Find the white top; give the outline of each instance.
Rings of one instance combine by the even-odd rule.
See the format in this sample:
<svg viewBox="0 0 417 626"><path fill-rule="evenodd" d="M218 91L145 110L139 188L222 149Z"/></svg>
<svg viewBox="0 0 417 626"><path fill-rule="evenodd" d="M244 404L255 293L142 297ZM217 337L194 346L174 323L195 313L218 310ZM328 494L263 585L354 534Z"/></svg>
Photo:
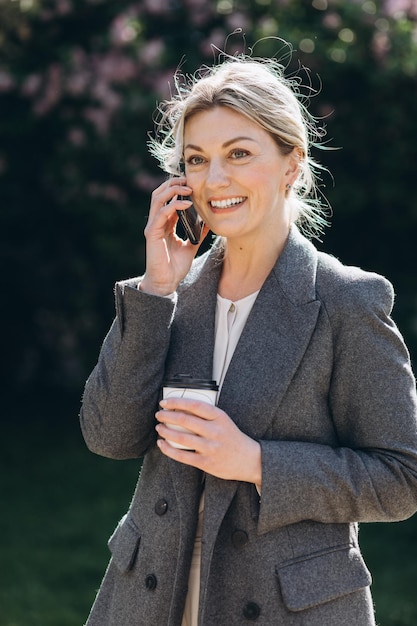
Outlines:
<svg viewBox="0 0 417 626"><path fill-rule="evenodd" d="M238 342L259 291L235 302L217 295L217 300L215 324L215 342L213 358L213 378L219 386L219 394L223 384L226 373ZM201 552L201 543L203 522L204 500L204 490L200 502L198 523L190 572L187 598L181 626L198 626L198 617L200 582Z"/></svg>
<svg viewBox="0 0 417 626"><path fill-rule="evenodd" d="M259 291L235 302L222 297L218 293L217 298L215 325L215 342L213 360L213 378L219 386L219 393L221 388L228 368L234 352L242 332Z"/></svg>

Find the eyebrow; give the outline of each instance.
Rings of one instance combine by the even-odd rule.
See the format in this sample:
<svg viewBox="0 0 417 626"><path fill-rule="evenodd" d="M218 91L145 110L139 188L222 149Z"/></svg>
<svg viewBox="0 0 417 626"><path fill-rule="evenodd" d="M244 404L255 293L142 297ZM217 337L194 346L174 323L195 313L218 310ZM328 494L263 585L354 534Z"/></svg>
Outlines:
<svg viewBox="0 0 417 626"><path fill-rule="evenodd" d="M256 141L252 138L247 136L239 136L229 140L222 144L222 147L225 148L229 147L232 144L239 141L244 140L255 142ZM199 151L203 151L204 150L200 147L196 145L192 144L188 144L184 147L184 151L186 148L191 149Z"/></svg>

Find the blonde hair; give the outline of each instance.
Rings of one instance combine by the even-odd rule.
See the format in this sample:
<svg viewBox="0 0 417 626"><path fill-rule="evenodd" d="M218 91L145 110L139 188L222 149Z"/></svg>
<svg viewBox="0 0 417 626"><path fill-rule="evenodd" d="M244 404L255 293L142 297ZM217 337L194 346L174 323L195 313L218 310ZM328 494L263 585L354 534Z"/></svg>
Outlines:
<svg viewBox="0 0 417 626"><path fill-rule="evenodd" d="M275 59L257 59L243 56L230 57L213 67L202 67L193 77L178 73L174 76L176 93L171 99L161 103L157 112L155 137L150 139L149 149L159 162L163 170L171 174L180 174L183 158L183 144L184 124L193 114L219 106L227 107L244 115L268 132L284 155L296 150L300 159L298 176L286 200L290 205L292 217L307 236L319 238L328 222L326 215L327 204L320 200L317 182L317 170L323 169L311 158L310 149L323 135L323 129L318 128L313 117L302 103L298 80L285 78L283 66Z"/></svg>

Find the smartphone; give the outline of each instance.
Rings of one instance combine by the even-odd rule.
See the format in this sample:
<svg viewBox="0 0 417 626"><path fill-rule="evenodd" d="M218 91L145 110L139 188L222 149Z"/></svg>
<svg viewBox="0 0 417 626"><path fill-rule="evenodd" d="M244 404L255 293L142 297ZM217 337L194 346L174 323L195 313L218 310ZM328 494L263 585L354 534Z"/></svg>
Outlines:
<svg viewBox="0 0 417 626"><path fill-rule="evenodd" d="M180 222L188 238L193 245L198 245L200 242L204 225L203 221L195 209L193 204L189 208L181 210L177 210ZM189 196L178 196L178 200L189 200Z"/></svg>

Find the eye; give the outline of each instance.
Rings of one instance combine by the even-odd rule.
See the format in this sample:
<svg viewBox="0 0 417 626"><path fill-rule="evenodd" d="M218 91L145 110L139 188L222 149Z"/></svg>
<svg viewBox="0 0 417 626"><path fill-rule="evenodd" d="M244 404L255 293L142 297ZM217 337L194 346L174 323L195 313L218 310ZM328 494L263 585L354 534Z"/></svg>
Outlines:
<svg viewBox="0 0 417 626"><path fill-rule="evenodd" d="M247 150L241 149L236 148L235 150L234 148L230 154L231 158L235 160L241 159L246 157L250 154L249 153Z"/></svg>
<svg viewBox="0 0 417 626"><path fill-rule="evenodd" d="M191 166L194 166L201 165L204 161L203 157L198 155L193 155L186 159L186 163Z"/></svg>

